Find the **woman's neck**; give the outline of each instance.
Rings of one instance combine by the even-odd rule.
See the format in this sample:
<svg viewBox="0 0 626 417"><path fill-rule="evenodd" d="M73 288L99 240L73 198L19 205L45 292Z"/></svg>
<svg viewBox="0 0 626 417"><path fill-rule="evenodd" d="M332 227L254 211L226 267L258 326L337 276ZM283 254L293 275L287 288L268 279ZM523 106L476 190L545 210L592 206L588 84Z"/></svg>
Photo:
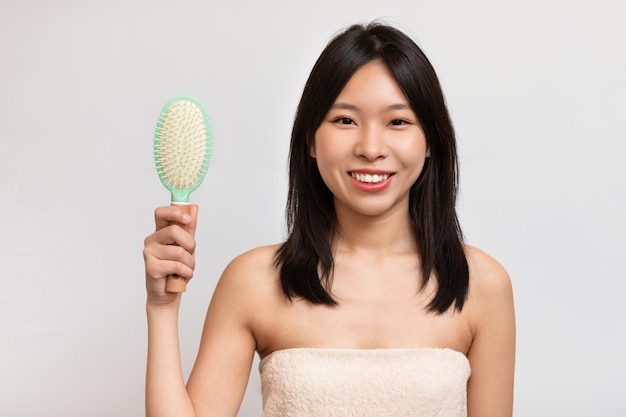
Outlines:
<svg viewBox="0 0 626 417"><path fill-rule="evenodd" d="M337 207L337 231L334 242L335 251L339 253L370 253L375 256L381 256L411 252L417 253L416 243L413 230L407 210L398 209L379 216L367 216L344 211Z"/></svg>

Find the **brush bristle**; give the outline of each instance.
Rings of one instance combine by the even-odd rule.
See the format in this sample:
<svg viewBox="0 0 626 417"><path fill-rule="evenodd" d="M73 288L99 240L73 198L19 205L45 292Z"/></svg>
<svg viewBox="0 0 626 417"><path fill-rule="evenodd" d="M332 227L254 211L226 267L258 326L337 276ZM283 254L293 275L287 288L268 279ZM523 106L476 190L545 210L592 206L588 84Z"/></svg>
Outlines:
<svg viewBox="0 0 626 417"><path fill-rule="evenodd" d="M210 135L203 111L196 103L183 99L172 103L160 115L157 135L159 141L155 141L154 156L161 179L174 189L187 189L191 187L203 176L206 171L211 150L208 140Z"/></svg>

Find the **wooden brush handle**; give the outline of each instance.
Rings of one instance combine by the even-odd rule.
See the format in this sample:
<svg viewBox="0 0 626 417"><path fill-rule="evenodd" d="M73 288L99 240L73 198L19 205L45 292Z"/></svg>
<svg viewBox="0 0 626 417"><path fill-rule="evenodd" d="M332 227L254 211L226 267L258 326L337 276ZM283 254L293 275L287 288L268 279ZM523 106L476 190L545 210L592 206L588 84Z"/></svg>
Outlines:
<svg viewBox="0 0 626 417"><path fill-rule="evenodd" d="M186 291L187 280L177 274L167 275L166 284L166 291L169 292L178 293ZM173 204L171 205L176 205L182 210L189 214L191 205L185 204ZM174 224L186 230L187 230L187 226L185 225L173 222L172 224Z"/></svg>

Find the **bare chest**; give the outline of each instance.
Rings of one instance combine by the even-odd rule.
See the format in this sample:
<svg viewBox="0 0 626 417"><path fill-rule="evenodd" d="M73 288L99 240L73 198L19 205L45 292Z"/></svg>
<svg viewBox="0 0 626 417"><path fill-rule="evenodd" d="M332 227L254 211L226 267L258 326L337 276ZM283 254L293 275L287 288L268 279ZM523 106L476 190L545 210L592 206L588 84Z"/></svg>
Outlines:
<svg viewBox="0 0 626 417"><path fill-rule="evenodd" d="M272 307L259 323L258 346L261 357L276 350L300 347L349 348L365 349L386 348L443 347L466 353L471 345L472 336L468 319L464 314L450 311L440 315L428 312L426 307L430 298L428 290L418 291L417 285L409 285L388 283L352 291L338 287L334 288L334 295L339 305L333 306L314 305L304 300L285 301Z"/></svg>

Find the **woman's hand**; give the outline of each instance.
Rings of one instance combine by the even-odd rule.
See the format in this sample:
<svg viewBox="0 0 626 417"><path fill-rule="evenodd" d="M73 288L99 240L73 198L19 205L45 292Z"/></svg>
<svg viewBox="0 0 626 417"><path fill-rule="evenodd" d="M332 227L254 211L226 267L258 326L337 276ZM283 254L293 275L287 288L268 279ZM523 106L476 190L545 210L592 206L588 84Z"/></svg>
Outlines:
<svg viewBox="0 0 626 417"><path fill-rule="evenodd" d="M182 279L191 280L195 266L195 249L196 243L194 237L196 227L198 208L195 204L190 206L189 215L178 206L171 205L155 209L155 231L145 239L143 253L145 265L147 297L148 306L165 307L177 305L180 293L169 293L165 289L167 275L178 274Z"/></svg>

